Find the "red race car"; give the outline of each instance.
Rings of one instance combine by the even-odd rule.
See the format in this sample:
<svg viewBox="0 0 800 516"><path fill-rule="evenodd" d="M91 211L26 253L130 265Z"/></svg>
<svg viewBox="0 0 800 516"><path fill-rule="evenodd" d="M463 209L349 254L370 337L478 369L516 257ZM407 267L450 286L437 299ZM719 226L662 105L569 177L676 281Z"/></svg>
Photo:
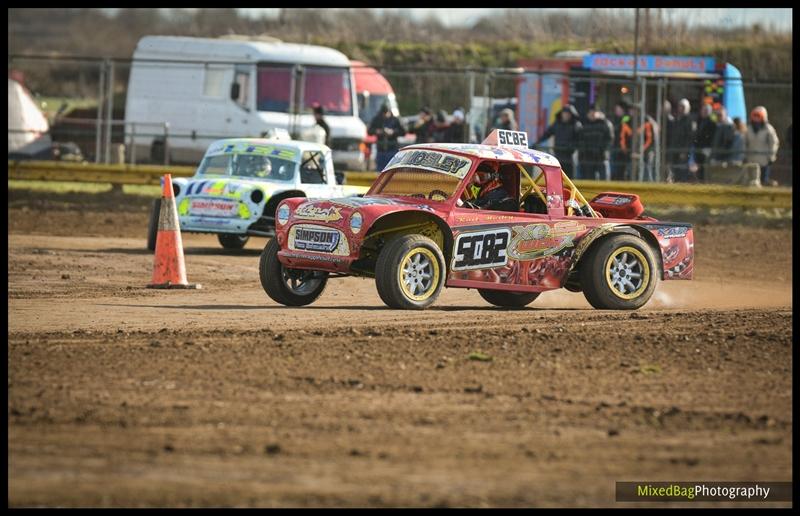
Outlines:
<svg viewBox="0 0 800 516"><path fill-rule="evenodd" d="M283 200L276 210L276 237L269 241L260 258L260 280L270 298L289 307L311 304L322 292L330 276L374 276L379 295L389 308L424 309L435 301L443 287L476 288L485 301L500 307L522 307L532 302L541 292L559 288L583 292L592 307L603 309L636 309L644 305L653 294L658 279L691 279L693 268L693 230L690 224L659 221L643 215L643 207L637 195L612 192L600 193L588 203L567 176L553 156L527 148L527 133L496 130L481 144L422 144L405 147L394 156L364 197L318 200L295 198Z"/></svg>

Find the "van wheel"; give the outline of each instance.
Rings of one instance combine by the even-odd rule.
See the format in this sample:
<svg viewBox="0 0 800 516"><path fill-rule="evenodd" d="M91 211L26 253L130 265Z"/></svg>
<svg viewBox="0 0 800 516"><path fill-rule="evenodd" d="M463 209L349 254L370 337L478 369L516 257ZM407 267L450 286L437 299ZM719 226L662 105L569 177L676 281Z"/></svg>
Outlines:
<svg viewBox="0 0 800 516"><path fill-rule="evenodd" d="M537 292L515 292L491 290L479 289L478 291L481 297L488 302L493 305L501 307L514 308L521 308L526 306L535 300L541 294Z"/></svg>
<svg viewBox="0 0 800 516"><path fill-rule="evenodd" d="M655 290L657 279L657 265L652 251L647 243L642 239L632 235L622 234L604 239L593 247L581 262L580 269L580 282L586 299L594 308L601 309L629 310L638 309L648 301Z"/></svg>
<svg viewBox="0 0 800 516"><path fill-rule="evenodd" d="M283 266L279 260L277 254L280 248L276 238L271 238L262 253L259 264L259 274L262 287L269 297L278 303L288 306L304 306L310 304L320 296L326 285L328 277L328 272L293 269L289 269Z"/></svg>
<svg viewBox="0 0 800 516"><path fill-rule="evenodd" d="M376 287L381 298L388 307L403 309L425 309L435 301L443 286L446 273L443 255L434 241L422 235L403 235L389 242L380 252L375 269Z"/></svg>
<svg viewBox="0 0 800 516"><path fill-rule="evenodd" d="M218 234L218 240L224 249L241 249L245 246L249 239L249 237L245 235L227 234Z"/></svg>
<svg viewBox="0 0 800 516"><path fill-rule="evenodd" d="M147 249L151 251L155 251L156 244L161 204L161 198L153 200L148 226L147 241Z"/></svg>

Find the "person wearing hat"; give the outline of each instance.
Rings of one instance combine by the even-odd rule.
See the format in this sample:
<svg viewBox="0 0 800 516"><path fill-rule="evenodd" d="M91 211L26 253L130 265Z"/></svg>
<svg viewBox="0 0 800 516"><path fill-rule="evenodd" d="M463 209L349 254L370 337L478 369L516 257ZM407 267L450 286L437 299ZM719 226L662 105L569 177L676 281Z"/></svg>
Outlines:
<svg viewBox="0 0 800 516"><path fill-rule="evenodd" d="M463 110L459 108L453 111L452 118L449 129L449 134L447 140L448 142L457 143L463 143L467 141L465 118Z"/></svg>
<svg viewBox="0 0 800 516"><path fill-rule="evenodd" d="M779 145L779 141L777 133L773 126L769 124L767 110L762 106L758 106L750 112L750 124L745 137L745 142L746 154L745 161L748 163L755 163L760 166L761 185L770 185L770 165L776 161Z"/></svg>
<svg viewBox="0 0 800 516"><path fill-rule="evenodd" d="M579 144L582 125L578 118L578 113L575 107L566 103L559 113L557 118L553 124L542 134L534 145L537 145L551 137L554 137L553 153L561 165L562 169L568 177L575 178L574 173L574 156Z"/></svg>
<svg viewBox="0 0 800 516"><path fill-rule="evenodd" d="M398 137L405 135L406 130L399 119L392 112L388 103L384 103L381 108L371 122L368 130L368 134L376 136L377 140L376 144L377 148L376 163L378 171L382 171L399 149Z"/></svg>
<svg viewBox="0 0 800 516"><path fill-rule="evenodd" d="M585 179L610 180L610 151L614 136L614 129L612 123L606 119L605 114L592 103L587 113L587 120L580 135L580 177Z"/></svg>

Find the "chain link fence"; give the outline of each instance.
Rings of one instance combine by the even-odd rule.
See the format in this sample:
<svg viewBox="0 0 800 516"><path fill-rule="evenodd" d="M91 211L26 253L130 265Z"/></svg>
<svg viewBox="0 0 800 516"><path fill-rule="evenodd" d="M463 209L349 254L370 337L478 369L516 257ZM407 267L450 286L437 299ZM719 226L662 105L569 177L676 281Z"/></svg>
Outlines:
<svg viewBox="0 0 800 516"><path fill-rule="evenodd" d="M430 142L445 137L452 141L479 142L500 122L503 109L513 109L516 127L527 132L535 147L558 156L572 177L587 179L614 179L648 181L749 182L757 174L747 161L763 161L749 149L733 151L727 137L723 150L702 141L680 134L682 126L673 121L681 98L690 100L692 124L706 126L697 116L703 103L722 104L717 81L711 78L603 76L575 73L532 73L519 69L452 69L376 67L393 88L401 117L408 130L419 124L420 108L429 107L434 118L427 138ZM86 161L100 163L191 163L197 156L179 152L184 142L204 142L225 137L263 136L262 130L225 131L227 115L199 105L195 108L206 117L205 130L187 130L171 124L174 112L139 121L126 116L125 111L132 60L8 55L9 77L25 86L47 118L52 146L37 157L48 159L66 159L65 146ZM770 179L784 185L792 185L792 83L750 81L741 82L744 98L744 113L736 113L747 126L751 109L764 105L780 142L775 161L770 164ZM575 106L578 121L590 131L569 136L563 131L542 140L566 103ZM607 142L600 123L589 119L589 107L595 105L614 130ZM445 131L452 126L456 109L464 112L465 124L459 131ZM231 63L238 70L256 74L257 64ZM631 108L623 114L614 106L624 100ZM363 103L361 116L367 126L371 116ZM9 126L9 138L28 130ZM417 140L416 134L401 138L401 145ZM208 73L196 78L208 88ZM202 63L205 71L223 63ZM350 151L363 147L346 143ZM166 60L158 66L170 66Z"/></svg>

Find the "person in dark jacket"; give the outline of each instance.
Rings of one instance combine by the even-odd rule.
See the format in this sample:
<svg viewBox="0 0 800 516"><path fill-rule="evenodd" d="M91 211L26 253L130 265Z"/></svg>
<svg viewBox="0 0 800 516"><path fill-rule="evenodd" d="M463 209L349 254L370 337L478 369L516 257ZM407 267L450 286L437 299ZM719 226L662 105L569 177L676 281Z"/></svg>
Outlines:
<svg viewBox="0 0 800 516"><path fill-rule="evenodd" d="M570 178L574 178L574 161L573 157L578 147L582 125L578 119L578 114L574 106L567 104L560 111L556 120L541 136L535 144L536 145L551 137L554 137L553 153L560 163L563 170Z"/></svg>
<svg viewBox="0 0 800 516"><path fill-rule="evenodd" d="M402 136L407 132L401 122L392 112L389 105L385 103L382 105L381 110L372 120L368 130L368 134L377 136L377 140L376 144L377 148L376 165L379 172L384 168L399 149L398 141L398 137Z"/></svg>
<svg viewBox="0 0 800 516"><path fill-rule="evenodd" d="M667 153L668 160L673 174L673 178L675 182L689 182L689 157L692 150L695 137L696 126L690 115L690 104L688 100L684 98L678 104L677 113L674 121Z"/></svg>
<svg viewBox="0 0 800 516"><path fill-rule="evenodd" d="M447 112L444 110L439 110L433 124L431 136L434 143L444 143L448 141L449 133L449 124L447 120Z"/></svg>
<svg viewBox="0 0 800 516"><path fill-rule="evenodd" d="M712 143L711 164L720 163L726 163L731 160L731 152L736 131L733 123L728 115L725 107L720 107L717 112L717 124Z"/></svg>
<svg viewBox="0 0 800 516"><path fill-rule="evenodd" d="M432 141L431 137L433 122L431 111L428 107L421 107L418 118L411 131L416 135L416 143L429 143Z"/></svg>
<svg viewBox="0 0 800 516"><path fill-rule="evenodd" d="M580 134L580 144L579 148L580 162L578 176L583 179L610 180L610 152L614 136L614 128L612 123L607 120L603 112L598 109L592 103L587 114L587 121Z"/></svg>
<svg viewBox="0 0 800 516"><path fill-rule="evenodd" d="M319 103L315 103L313 107L313 113L315 120L316 124L320 126L325 132L325 145L330 147L331 143L330 130L329 126L324 118L324 111L323 107Z"/></svg>
<svg viewBox="0 0 800 516"><path fill-rule="evenodd" d="M464 111L459 108L453 111L452 116L452 120L449 127L449 134L446 141L454 143L463 143L467 141L467 137Z"/></svg>
<svg viewBox="0 0 800 516"><path fill-rule="evenodd" d="M711 104L704 104L700 110L694 144L694 156L697 167L697 179L701 182L705 182L705 166L708 162L710 158L715 134L717 125L712 116L713 110Z"/></svg>
<svg viewBox="0 0 800 516"><path fill-rule="evenodd" d="M628 151L630 149L630 145L623 149L622 141L627 141L624 137L630 138L629 129L630 117L629 113L630 107L626 101L620 101L615 104L612 124L613 130L613 139L611 151L611 176L613 180L618 181L626 179L627 170L630 164L630 155ZM625 135L623 135L623 128L625 128Z"/></svg>

